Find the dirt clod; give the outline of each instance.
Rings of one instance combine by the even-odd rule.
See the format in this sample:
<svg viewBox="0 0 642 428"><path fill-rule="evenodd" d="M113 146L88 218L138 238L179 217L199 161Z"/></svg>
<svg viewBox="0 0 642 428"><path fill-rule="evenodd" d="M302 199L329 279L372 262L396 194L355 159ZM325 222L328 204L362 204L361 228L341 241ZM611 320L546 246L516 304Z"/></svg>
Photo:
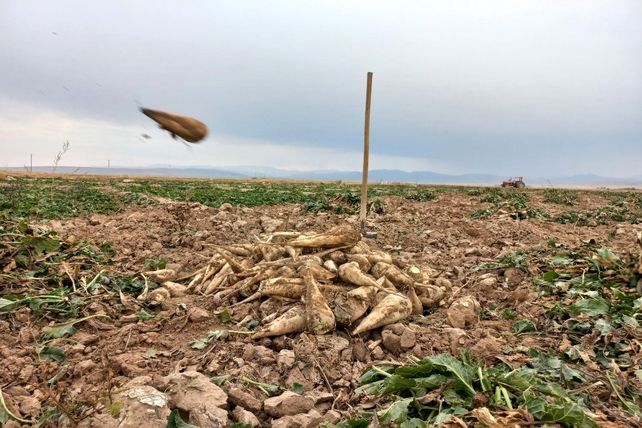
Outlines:
<svg viewBox="0 0 642 428"><path fill-rule="evenodd" d="M481 308L480 305L474 296L469 295L458 299L452 303L447 312L447 315L450 325L456 328L470 328L475 326L479 321L479 316Z"/></svg>
<svg viewBox="0 0 642 428"><path fill-rule="evenodd" d="M322 415L316 410L313 409L308 412L295 415L282 417L273 421L271 425L272 428L309 428L318 427L324 419Z"/></svg>
<svg viewBox="0 0 642 428"><path fill-rule="evenodd" d="M19 403L20 413L28 417L35 417L40 413L41 409L41 404L39 400L34 397L28 396L26 397L20 397Z"/></svg>
<svg viewBox="0 0 642 428"><path fill-rule="evenodd" d="M481 279L478 284L479 287L485 290L492 291L497 284L497 282L498 282L496 277L491 275Z"/></svg>
<svg viewBox="0 0 642 428"><path fill-rule="evenodd" d="M210 313L206 310L198 307L195 307L189 310L189 320L193 322L201 322L210 319L211 317Z"/></svg>
<svg viewBox="0 0 642 428"><path fill-rule="evenodd" d="M47 416L52 390L67 409L79 409L74 417L89 415L78 427L166 426L168 412L179 408L183 420L200 427L229 425L234 421L256 426L318 426L321 420L335 422L353 417L361 410L382 410L390 403L353 394L360 376L370 367L443 353L459 356L464 348L489 367L501 361L513 368L533 364L525 351L556 353L564 363L585 374L589 386L600 380L606 385L585 391L591 401L606 409L615 426L631 426L605 381L592 341L607 349L622 339L623 329L611 318L613 330L607 334L563 335L551 329L549 311L563 293L543 294L535 281L548 271L569 271L548 263L555 254L567 257L587 242L598 247L608 247L624 261L628 250L635 249L637 275L629 287L642 293L642 259L630 233L636 224L580 226L552 221L564 208L542 205L535 189L529 204L549 211L552 218L517 221L497 213L486 219L470 219L470 212L483 206L479 198L457 190L440 193L437 201L418 202L399 197L382 198L386 211L368 218L379 237L357 242L358 236L327 235L335 226L359 224L354 215L305 212L299 204L247 207L224 204L217 209L194 203L179 204L185 216L179 225L167 202L145 207L131 207L110 215L96 215L92 226L87 216L47 222L48 227L59 232L64 248L85 242L96 248L109 241L116 253L112 262L90 272L74 269L89 260L75 255L64 270L47 279L87 301L72 318L45 312L45 316L28 306L0 315L0 378L8 408L23 418L36 419ZM300 296L286 298L260 295L254 300L238 304L263 289L275 277L288 278L287 285L303 279L303 266L310 268L321 293L336 317L337 327L323 335L312 335L304 322L298 331L254 339L249 337L292 307L304 308ZM412 313L390 325L390 317L383 316L384 323L357 336L350 334L389 293L408 296L412 287L420 304L412 302ZM284 414L276 402L271 414L263 410L264 391L243 380L244 376L260 383L306 391L295 398L296 414ZM75 324L76 333L60 340L43 341L43 327L94 314L108 316ZM359 290L356 285L340 277L341 266L353 261L374 292L359 291L357 300L346 303L347 292ZM631 356L624 389L639 390L634 370L640 365L635 345L624 353ZM208 297L202 294L225 263L216 249L224 248L231 260ZM30 280L27 288L7 287L4 294L34 296L39 285ZM475 395L475 406L488 406L497 422L510 415L508 411L497 413L497 406ZM12 248L0 266L10 277L22 271L19 263L11 264ZM538 331L515 334L515 323L531 319ZM50 361L43 345L64 350L63 362ZM77 425L65 415L56 415L48 424L70 428ZM582 194L592 208L609 204L599 194ZM115 290L121 280L125 302L100 290ZM103 267L104 275L87 294L83 289ZM154 287L161 287L159 305L151 305ZM481 413L460 417L470 425ZM150 287L144 299L135 300L144 291L145 278ZM339 243L353 248L314 247ZM396 266L383 271L380 262ZM606 267L605 282L614 278ZM60 373L56 386L48 382ZM431 230L422 232L423 224L430 224ZM151 317L140 317L142 307ZM221 382L222 394L212 381ZM300 247L286 245L294 240ZM6 426L21 426L11 421Z"/></svg>
<svg viewBox="0 0 642 428"><path fill-rule="evenodd" d="M194 423L199 426L226 426L228 417L226 411L228 396L222 389L210 381L208 377L196 371L185 371L187 372L169 375L167 379L170 385L168 392L172 408L178 408L189 414L189 421Z"/></svg>
<svg viewBox="0 0 642 428"><path fill-rule="evenodd" d="M244 424L253 427L257 427L261 425L259 420L255 414L239 406L237 406L232 412L233 419L240 424Z"/></svg>
<svg viewBox="0 0 642 428"><path fill-rule="evenodd" d="M133 379L124 386L122 392L115 395L110 407L105 409L95 417L93 426L99 426L109 428L123 427L132 428L140 427L145 428L151 428L162 426L167 423L167 419L170 413L167 395L159 391L153 387L145 384L151 379L145 376Z"/></svg>
<svg viewBox="0 0 642 428"><path fill-rule="evenodd" d="M230 402L238 407L241 407L254 413L257 413L261 411L263 407L263 403L258 399L251 394L238 387L233 387L228 390L228 397Z"/></svg>
<svg viewBox="0 0 642 428"><path fill-rule="evenodd" d="M472 354L478 357L485 358L491 358L501 353L501 346L500 342L497 338L490 336L481 339L470 348Z"/></svg>
<svg viewBox="0 0 642 428"><path fill-rule="evenodd" d="M278 396L266 399L263 404L265 412L271 416L277 418L284 416L295 415L302 413L306 413L314 407L314 401L312 398L300 395L290 391L286 391Z"/></svg>
<svg viewBox="0 0 642 428"><path fill-rule="evenodd" d="M383 346L389 351L395 354L399 354L404 351L414 347L416 343L416 339L415 334L412 330L400 323L396 323L387 326L382 329L381 333Z"/></svg>
<svg viewBox="0 0 642 428"><path fill-rule="evenodd" d="M288 349L284 349L279 352L277 357L277 361L278 365L281 370L286 370L291 368L295 364L296 358L294 351Z"/></svg>
<svg viewBox="0 0 642 428"><path fill-rule="evenodd" d="M84 374L88 373L96 369L97 365L94 361L90 360L84 360L77 363L74 367L74 375L80 376Z"/></svg>
<svg viewBox="0 0 642 428"><path fill-rule="evenodd" d="M512 267L504 270L504 277L507 285L512 286L516 286L520 284L524 277L524 273L522 270Z"/></svg>

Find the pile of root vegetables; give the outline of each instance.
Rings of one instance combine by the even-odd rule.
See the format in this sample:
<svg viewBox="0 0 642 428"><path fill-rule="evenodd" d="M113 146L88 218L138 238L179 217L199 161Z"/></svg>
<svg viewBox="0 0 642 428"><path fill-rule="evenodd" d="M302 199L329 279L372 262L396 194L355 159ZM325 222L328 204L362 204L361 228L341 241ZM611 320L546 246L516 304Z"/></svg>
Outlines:
<svg viewBox="0 0 642 428"><path fill-rule="evenodd" d="M434 272L423 271L415 266L405 266L388 253L370 249L357 230L350 226L338 226L324 233L277 232L256 243L215 247L216 253L206 264L195 272L179 277L172 269L146 272L149 277L161 283L162 287L141 295L139 299L159 304L167 298L187 293L197 293L214 299L219 306L228 308L261 300L261 307L273 308L253 337L258 338L308 331L317 334L330 333L340 324L351 329L354 335L400 321L414 314L422 314L425 308L435 307L443 300L449 290L449 281L435 279Z"/></svg>

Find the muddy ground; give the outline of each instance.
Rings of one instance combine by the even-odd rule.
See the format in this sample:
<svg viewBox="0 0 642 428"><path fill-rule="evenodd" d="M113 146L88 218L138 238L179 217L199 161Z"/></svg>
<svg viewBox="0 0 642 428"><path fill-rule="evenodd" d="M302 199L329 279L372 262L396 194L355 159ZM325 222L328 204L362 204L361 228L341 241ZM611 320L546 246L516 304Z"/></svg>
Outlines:
<svg viewBox="0 0 642 428"><path fill-rule="evenodd" d="M380 403L353 395L358 377L368 365L384 362L407 362L410 355L421 357L445 352L457 355L465 347L473 356L487 361L518 365L528 359L524 349L559 350L569 338L552 335L514 335L511 320L499 316L506 308L516 311L518 318L539 319L548 306L531 281L541 273L535 257L530 258L527 269L476 270L479 265L517 250L536 255L549 246L549 240L575 248L591 238L617 252L635 251L634 235L641 226L623 223L582 227L543 220L515 220L506 213L477 221L468 217L473 210L490 205L464 193L442 193L436 201L418 202L396 197L383 197L384 211L369 218L370 229L378 232L377 238L367 240L370 247L383 250L451 282L452 290L440 307L393 327L404 341L383 341L380 329L353 338L346 329L320 336L305 333L255 340L238 333L210 343L203 349L193 349L189 342L206 336L209 331L233 328L233 324L223 322L213 312L222 309L212 298L193 295L172 298L153 311L154 318L143 322L121 305L99 300L90 305L88 314L105 314L109 318L95 318L77 325L78 331L71 338L55 342L66 354L64 364L40 360L36 357L45 320L37 322L28 309L0 318L0 384L9 408L26 420L38 419L46 411L61 414L45 424L51 426L165 426L169 407L179 402L194 414L181 414L200 427L229 425L235 421L266 426L315 426L323 421L336 422L356 415L359 408L376 409ZM202 205L164 201L157 205L131 209L116 215L98 215L42 223L68 240L86 240L97 245L109 240L114 245L116 263L104 268L134 275L146 270L145 260L163 259L174 269L188 273L198 268L215 253L213 246L252 242L258 235L276 230L323 231L335 225L358 222L356 216L305 212L300 205L210 208ZM451 301L466 294L474 296L483 308L480 322L462 329L451 327L445 314ZM287 388L303 386L306 396L281 403L263 403L268 397L258 388L243 381L242 377ZM151 414L137 407L131 395L116 404L125 384L130 392L168 391L169 405L158 405ZM245 318L260 319L259 303L248 303L232 310L232 323ZM581 193L582 209L605 206L609 202L597 193ZM531 194L531 206L544 208L554 215L568 207L543 203L539 194ZM606 407L600 410L611 420L620 420L619 410ZM201 385L197 397L182 389L189 383ZM231 377L218 387L206 379L223 375ZM199 404L206 395L217 405L206 410ZM129 411L125 424L117 425L118 416ZM5 426L21 426L16 421Z"/></svg>

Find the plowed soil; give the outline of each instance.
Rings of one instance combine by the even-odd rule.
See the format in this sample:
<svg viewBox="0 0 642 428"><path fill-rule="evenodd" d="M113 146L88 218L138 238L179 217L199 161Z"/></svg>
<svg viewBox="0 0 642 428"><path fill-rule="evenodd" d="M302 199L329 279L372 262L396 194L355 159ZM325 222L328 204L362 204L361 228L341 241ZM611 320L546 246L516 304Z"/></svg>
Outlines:
<svg viewBox="0 0 642 428"><path fill-rule="evenodd" d="M375 409L377 402L365 403L353 394L358 377L368 365L381 362L406 362L409 355L421 357L443 352L457 355L466 347L475 358L517 366L528 359L524 349L561 350L569 338L552 335L520 335L513 333L513 320L500 316L505 309L515 310L518 318L539 319L547 309L546 299L539 296L532 280L541 274L536 256L549 247L549 240L574 248L589 240L623 253L636 251L634 236L641 226L619 222L585 227L542 220L516 220L506 213L475 221L468 216L472 211L490 205L462 192L441 193L436 201L417 202L397 197L382 197L384 213L370 216L369 227L379 235L367 241L370 247L392 253L407 263L430 270L453 285L441 307L403 322L410 337L402 349L384 345L380 329L355 337L342 328L332 334L317 336L307 333L253 340L248 335L236 334L209 343L204 349L193 349L189 342L206 336L209 331L234 328L234 323L247 317L260 320L259 302L234 307L231 323L222 321L214 312L223 309L212 298L194 295L172 298L153 312L154 318L143 322L119 304L99 299L90 305L88 314L103 314L108 317L95 318L77 325L78 331L68 339L56 341L55 345L65 351L66 358L63 364L37 359L41 333L48 320L37 321L28 309L0 318L0 383L9 407L26 419L37 418L51 405L62 411L62 416L46 423L50 426L110 426L96 415L103 414L110 397L130 380L143 375L156 380L173 373L192 369L209 376L231 375L222 388L240 387L262 402L267 397L258 389L247 385L241 377L289 388L298 383L307 391L328 392L332 397L316 404L317 410L329 420L346 419L359 407ZM186 274L198 268L214 254L214 246L253 242L256 236L276 230L322 231L339 224L357 223L357 216L305 212L300 205L248 207L223 206L216 209L193 203L179 203L165 200L154 206L130 209L118 214L42 222L42 226L55 230L64 239L84 240L97 244L112 241L116 263L105 268L132 275L145 271L144 260L165 259L170 267ZM480 323L465 329L452 328L445 313L451 301L463 295L474 295L483 309ZM531 255L525 270L512 268L487 271L476 269L480 264L519 250ZM596 193L581 192L580 207L586 209L608 205L608 200ZM569 208L543 203L541 194L532 193L530 206L544 208L553 215ZM276 418L256 409L255 416L267 427ZM197 307L209 313L204 319L189 317ZM604 413L617 420L618 412L604 408ZM76 405L95 409L78 414ZM235 403L228 406L231 421Z"/></svg>

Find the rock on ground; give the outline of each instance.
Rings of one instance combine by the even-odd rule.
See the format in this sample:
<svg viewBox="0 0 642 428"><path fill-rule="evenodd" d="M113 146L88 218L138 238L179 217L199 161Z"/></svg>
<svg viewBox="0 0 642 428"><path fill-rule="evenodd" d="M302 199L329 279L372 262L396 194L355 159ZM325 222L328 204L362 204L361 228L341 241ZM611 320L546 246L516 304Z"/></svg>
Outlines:
<svg viewBox="0 0 642 428"><path fill-rule="evenodd" d="M241 389L242 388L234 387L228 390L229 401L233 404L241 407L252 412L260 412L263 407L263 403L259 399L255 398L252 394Z"/></svg>
<svg viewBox="0 0 642 428"><path fill-rule="evenodd" d="M494 274L486 274L479 278L480 279L477 285L477 287L481 290L487 291L488 292L493 291L496 287L498 283L498 281Z"/></svg>
<svg viewBox="0 0 642 428"><path fill-rule="evenodd" d="M415 334L412 330L400 323L397 323L386 326L381 332L383 345L389 351L398 354L414 347L416 343L416 338Z"/></svg>
<svg viewBox="0 0 642 428"><path fill-rule="evenodd" d="M260 222L261 225L266 233L272 233L284 225L284 221L282 220L272 218L268 217L261 217Z"/></svg>
<svg viewBox="0 0 642 428"><path fill-rule="evenodd" d="M122 391L114 396L111 407L103 410L92 419L91 427L117 428L154 428L166 425L170 412L167 395L146 384L152 379L147 376L141 376L133 379L124 386Z"/></svg>
<svg viewBox="0 0 642 428"><path fill-rule="evenodd" d="M37 398L30 396L25 397L21 397L19 405L20 410L21 414L31 418L35 417L39 415L41 411L41 406L40 402Z"/></svg>
<svg viewBox="0 0 642 428"><path fill-rule="evenodd" d="M448 334L450 342L450 350L453 355L458 355L460 351L461 346L463 346L465 342L465 339L467 335L466 331L459 328L447 328L443 330Z"/></svg>
<svg viewBox="0 0 642 428"><path fill-rule="evenodd" d="M280 369L290 369L295 363L296 359L294 351L286 349L282 349L279 353L277 357L277 362Z"/></svg>
<svg viewBox="0 0 642 428"><path fill-rule="evenodd" d="M227 411L224 409L227 405L228 395L219 387L210 381L208 377L196 371L186 371L186 372L169 375L166 379L169 383L168 395L170 396L170 404L172 408L177 408L189 413L189 422L193 423L202 428L211 427L225 427L228 423Z"/></svg>
<svg viewBox="0 0 642 428"><path fill-rule="evenodd" d="M469 295L460 298L454 301L448 309L447 312L447 317L452 327L464 329L474 327L479 321L479 317L481 309L480 305L474 297Z"/></svg>
<svg viewBox="0 0 642 428"><path fill-rule="evenodd" d="M511 267L504 270L504 276L506 283L510 286L515 286L520 284L524 277L524 272L517 268Z"/></svg>
<svg viewBox="0 0 642 428"><path fill-rule="evenodd" d="M264 401L264 409L267 414L278 419L283 416L296 415L310 411L314 405L314 401L312 398L300 395L290 391L286 391L278 396L269 398Z"/></svg>
<svg viewBox="0 0 642 428"><path fill-rule="evenodd" d="M193 322L199 322L207 320L211 318L211 316L207 310L197 307L193 307L189 312L189 320Z"/></svg>
<svg viewBox="0 0 642 428"><path fill-rule="evenodd" d="M490 336L479 339L471 348L471 351L474 356L478 357L487 358L491 358L501 353L501 343L497 338Z"/></svg>
<svg viewBox="0 0 642 428"><path fill-rule="evenodd" d="M271 426L273 428L309 428L318 427L324 420L323 416L316 410L313 409L308 412L289 416L285 416L278 419L273 420Z"/></svg>
<svg viewBox="0 0 642 428"><path fill-rule="evenodd" d="M342 417L339 412L332 410L328 411L323 415L315 409L309 410L309 412L291 416L286 416L273 420L271 426L273 428L315 428L319 427L321 423L327 422L332 423L337 423Z"/></svg>
<svg viewBox="0 0 642 428"><path fill-rule="evenodd" d="M233 416L237 423L249 425L252 427L260 426L260 422L256 415L249 411L244 409L238 405L232 412Z"/></svg>

